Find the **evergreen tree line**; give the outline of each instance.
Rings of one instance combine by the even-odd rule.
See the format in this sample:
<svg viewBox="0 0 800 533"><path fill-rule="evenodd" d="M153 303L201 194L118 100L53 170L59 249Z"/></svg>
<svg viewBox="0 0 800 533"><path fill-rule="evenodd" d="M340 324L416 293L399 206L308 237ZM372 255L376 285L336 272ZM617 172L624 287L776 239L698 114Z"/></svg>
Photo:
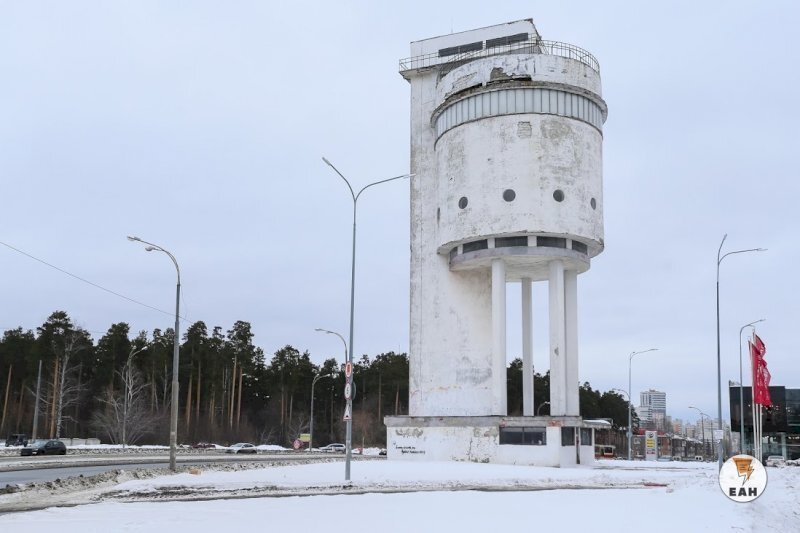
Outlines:
<svg viewBox="0 0 800 533"><path fill-rule="evenodd" d="M23 433L30 435L37 417L37 437L96 437L107 443L164 444L169 432L174 329L132 334L127 323L114 323L95 344L88 331L76 326L66 312L56 311L35 332L21 328L5 331L0 342L0 434ZM209 331L205 323L199 320L188 327L180 344L178 441L182 443L247 441L288 445L301 433L309 432L312 380L319 375L314 392L314 444L343 440L345 431L343 394L345 379L341 363L332 357L319 365L312 363L309 354L288 345L277 350L268 362L262 349L254 345L250 323L238 320L227 332L218 326ZM406 354L381 353L372 360L365 354L354 366L357 395L354 401L354 445L385 442L382 416L408 413L408 362ZM36 394L40 363L38 417L36 411Z"/></svg>
<svg viewBox="0 0 800 533"><path fill-rule="evenodd" d="M592 388L588 381L579 386L579 401L580 415L585 419L608 419L611 423L614 430L628 427L628 400L614 390L603 392ZM508 398L507 411L509 416L521 416L523 411L522 380L522 360L518 358L510 362L507 372L507 384ZM535 414L550 415L549 397L550 399L549 372L543 374L534 373L534 404ZM638 427L639 421L634 409L632 413L632 425L634 429Z"/></svg>
<svg viewBox="0 0 800 533"><path fill-rule="evenodd" d="M0 342L0 400L2 404L0 434L31 433L36 417L37 437L98 437L104 442L128 444L163 444L168 440L174 329L143 331L132 337L128 323L116 323L95 343L88 332L74 324L65 311L55 311L35 332L21 328L5 331ZM320 365L312 363L309 354L287 345L276 351L268 362L262 349L254 345L250 323L238 320L227 332L218 326L209 331L205 323L199 320L188 327L180 345L178 442L189 443L204 441L220 443L243 441L289 445L301 433L309 432L312 381L319 376L314 386L314 445L343 441L345 432L343 391L345 382L342 362L330 357ZM408 414L408 355L386 352L371 358L365 354L354 365L353 446L385 444L384 416ZM627 425L627 402L614 392L600 393L585 383L580 390L581 415L588 418L611 418L615 426ZM522 362L516 358L508 368L509 416L522 414ZM549 375L534 375L535 403L541 414L549 414Z"/></svg>

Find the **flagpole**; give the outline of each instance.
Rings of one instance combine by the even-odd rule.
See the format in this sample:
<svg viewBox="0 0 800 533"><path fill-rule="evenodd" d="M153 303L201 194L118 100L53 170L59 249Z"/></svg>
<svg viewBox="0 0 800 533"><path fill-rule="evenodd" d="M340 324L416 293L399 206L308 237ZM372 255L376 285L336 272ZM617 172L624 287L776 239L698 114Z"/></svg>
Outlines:
<svg viewBox="0 0 800 533"><path fill-rule="evenodd" d="M763 456L763 452L762 448L763 444L762 436L763 432L763 406L759 403L758 410L758 414L759 436L759 443L757 460L761 461Z"/></svg>
<svg viewBox="0 0 800 533"><path fill-rule="evenodd" d="M754 338L752 341L748 341L748 348L751 365L751 415L753 427L753 455L756 456L757 450L757 439L756 420L755 397L755 370L753 354L753 344Z"/></svg>

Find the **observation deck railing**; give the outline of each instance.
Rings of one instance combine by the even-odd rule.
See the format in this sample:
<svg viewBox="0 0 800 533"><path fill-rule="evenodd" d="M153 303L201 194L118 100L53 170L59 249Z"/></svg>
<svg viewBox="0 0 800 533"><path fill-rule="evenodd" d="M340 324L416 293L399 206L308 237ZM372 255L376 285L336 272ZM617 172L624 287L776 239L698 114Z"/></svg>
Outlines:
<svg viewBox="0 0 800 533"><path fill-rule="evenodd" d="M444 73L473 60L500 55L515 54L540 54L555 55L579 61L599 74L599 64L596 58L589 52L579 47L563 42L535 39L502 45L446 56L440 56L438 52L403 59L399 61L400 72L427 68L439 65Z"/></svg>

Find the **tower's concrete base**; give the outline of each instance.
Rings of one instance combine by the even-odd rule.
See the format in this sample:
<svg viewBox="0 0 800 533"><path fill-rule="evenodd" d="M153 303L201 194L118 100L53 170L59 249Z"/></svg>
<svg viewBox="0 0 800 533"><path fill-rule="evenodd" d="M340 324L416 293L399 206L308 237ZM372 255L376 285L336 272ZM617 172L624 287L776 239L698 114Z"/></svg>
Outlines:
<svg viewBox="0 0 800 533"><path fill-rule="evenodd" d="M519 417L487 416L414 417L410 416L391 416L384 419L387 429L387 457L394 460L439 461L466 461L488 463L546 466L556 467L594 464L594 431L591 423L586 423L579 417L560 417L538 416Z"/></svg>

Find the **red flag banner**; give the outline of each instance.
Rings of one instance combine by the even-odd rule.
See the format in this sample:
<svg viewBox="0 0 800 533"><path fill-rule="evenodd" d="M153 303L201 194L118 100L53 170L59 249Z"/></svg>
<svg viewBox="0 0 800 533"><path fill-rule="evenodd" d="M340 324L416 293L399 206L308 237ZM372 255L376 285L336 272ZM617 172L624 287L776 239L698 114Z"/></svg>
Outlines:
<svg viewBox="0 0 800 533"><path fill-rule="evenodd" d="M754 342L750 344L753 368L753 389L754 403L769 407L772 405L771 398L769 392L769 387L771 376L767 368L767 364L764 358L766 351L765 343L756 335L754 335Z"/></svg>

